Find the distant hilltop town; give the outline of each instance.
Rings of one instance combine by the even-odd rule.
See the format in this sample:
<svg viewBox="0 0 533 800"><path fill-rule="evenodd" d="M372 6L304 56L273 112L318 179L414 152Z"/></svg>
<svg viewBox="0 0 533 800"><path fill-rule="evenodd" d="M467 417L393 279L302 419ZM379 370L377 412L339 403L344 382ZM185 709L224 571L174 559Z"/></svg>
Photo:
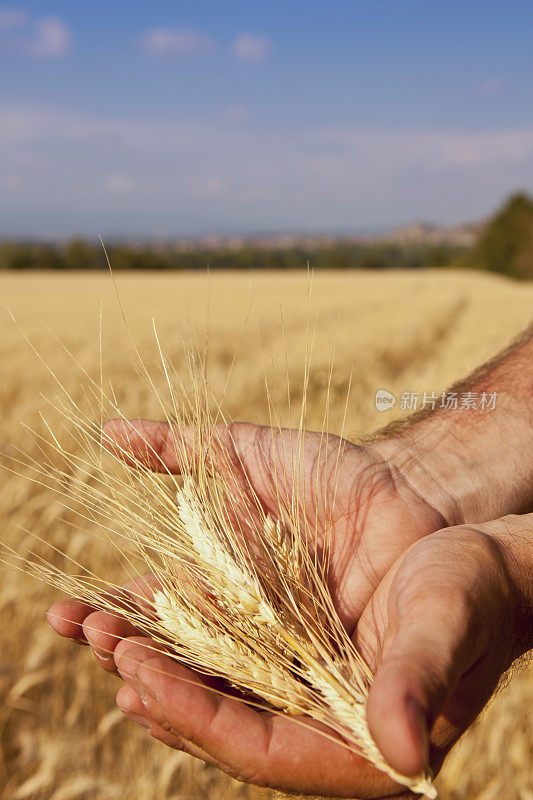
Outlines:
<svg viewBox="0 0 533 800"><path fill-rule="evenodd" d="M148 244L155 248L171 249L176 252L215 251L223 250L236 252L246 248L257 250L291 250L296 248L315 249L331 247L339 244L352 245L372 245L387 244L433 246L444 245L454 247L468 247L472 246L485 226L485 222L469 223L446 227L423 222L412 223L383 233L373 235L351 234L306 234L288 233L224 236L209 236L172 239L161 238L128 243L134 247L144 247Z"/></svg>

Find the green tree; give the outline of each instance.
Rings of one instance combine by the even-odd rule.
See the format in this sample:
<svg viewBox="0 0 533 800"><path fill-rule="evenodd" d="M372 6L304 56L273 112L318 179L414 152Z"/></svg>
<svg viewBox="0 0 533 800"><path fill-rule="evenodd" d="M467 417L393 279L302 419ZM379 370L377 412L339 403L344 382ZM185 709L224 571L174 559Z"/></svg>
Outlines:
<svg viewBox="0 0 533 800"><path fill-rule="evenodd" d="M69 241L64 249L63 256L65 268L77 270L83 270L101 268L104 264L103 254L101 248L96 248L80 238L76 238Z"/></svg>
<svg viewBox="0 0 533 800"><path fill-rule="evenodd" d="M524 192L511 195L503 206L491 219L473 247L460 258L460 265L480 268L509 275L518 278L533 278L533 199Z"/></svg>

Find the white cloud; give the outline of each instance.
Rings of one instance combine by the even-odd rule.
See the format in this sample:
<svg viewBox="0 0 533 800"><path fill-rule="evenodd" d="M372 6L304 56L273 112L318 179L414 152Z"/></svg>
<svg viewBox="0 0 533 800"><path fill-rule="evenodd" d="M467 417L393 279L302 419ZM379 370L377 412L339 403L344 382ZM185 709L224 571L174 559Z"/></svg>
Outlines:
<svg viewBox="0 0 533 800"><path fill-rule="evenodd" d="M64 21L57 17L32 17L25 9L0 9L0 51L5 55L25 56L38 59L57 58L63 57L70 51L72 43L72 33Z"/></svg>
<svg viewBox="0 0 533 800"><path fill-rule="evenodd" d="M189 29L157 27L146 32L142 38L141 43L142 49L149 55L155 57L178 56L188 56L206 52L212 49L214 45L213 40L203 33Z"/></svg>
<svg viewBox="0 0 533 800"><path fill-rule="evenodd" d="M319 134L325 146L337 149L339 153L358 153L361 158L373 158L380 152L380 162L389 169L411 166L418 166L433 174L448 169L486 167L527 163L533 156L533 127L515 130L470 132L466 131L418 129L396 131L384 130L365 131L360 129L325 129Z"/></svg>
<svg viewBox="0 0 533 800"><path fill-rule="evenodd" d="M29 39L26 45L26 50L28 54L36 58L54 58L61 57L67 54L71 47L72 39L70 31L68 27L61 19L54 17L46 17L35 21L33 34Z"/></svg>
<svg viewBox="0 0 533 800"><path fill-rule="evenodd" d="M265 60L268 56L271 50L271 41L267 36L248 33L241 33L234 41L232 47L232 51L236 58L243 61L250 62L260 62Z"/></svg>
<svg viewBox="0 0 533 800"><path fill-rule="evenodd" d="M11 173L0 177L0 235L38 234L43 232L140 235L154 233L185 234L267 230L355 230L389 226L419 218L448 223L482 216L496 206L507 192L519 187L533 192L533 160L533 128L472 132L460 130L403 130L309 127L261 130L257 125L238 125L223 117L203 122L160 122L87 114L52 108L0 106L0 151Z"/></svg>

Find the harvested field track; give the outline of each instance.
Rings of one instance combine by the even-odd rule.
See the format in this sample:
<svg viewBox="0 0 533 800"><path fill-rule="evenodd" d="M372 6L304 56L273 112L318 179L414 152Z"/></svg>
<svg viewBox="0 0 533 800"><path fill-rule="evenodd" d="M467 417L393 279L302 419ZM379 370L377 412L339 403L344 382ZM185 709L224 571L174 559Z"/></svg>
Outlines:
<svg viewBox="0 0 533 800"><path fill-rule="evenodd" d="M268 798L272 793L242 785L185 755L167 750L126 721L113 702L118 682L102 673L86 651L52 636L43 613L57 594L21 574L0 572L0 799L5 800L138 800ZM353 377L346 424L347 435L357 437L403 414L398 404L388 412L376 412L374 394L384 388L399 397L402 392L440 392L504 346L532 319L533 285L483 275L429 270L397 273L320 273L313 280L309 319L311 333L318 318L308 397L308 427L321 428L331 352L336 349L329 428L334 432L340 429L351 369ZM288 422L286 382L288 372L291 398L296 406L301 388L308 335L307 276L303 273L218 273L211 275L119 274L119 293L131 332L156 383L163 383L152 326L153 315L165 353L180 369L183 339L192 325L202 342L209 314L209 373L215 392L222 394L236 347L237 355L223 405L232 418L268 423L263 371L276 375L284 422ZM84 385L56 336L97 381L100 373L99 319L102 304L104 376L111 377L120 407L131 416L161 416L157 403L138 375L133 348L122 318L110 277L104 274L7 274L0 275L0 461L14 457L17 447L38 459L38 448L22 423L39 430L41 410L53 425L57 420L40 395L55 399L55 384L8 316L7 307L79 405L84 405ZM442 800L532 800L533 788L533 671L523 671L497 698L452 753L437 783ZM31 530L102 574L118 580L121 573L118 563L101 563L99 539L91 536L89 523L75 533L69 523L72 517L48 491L22 477L1 471L0 476L0 537L19 549L30 544L20 527ZM258 324L263 345L263 360L257 334Z"/></svg>

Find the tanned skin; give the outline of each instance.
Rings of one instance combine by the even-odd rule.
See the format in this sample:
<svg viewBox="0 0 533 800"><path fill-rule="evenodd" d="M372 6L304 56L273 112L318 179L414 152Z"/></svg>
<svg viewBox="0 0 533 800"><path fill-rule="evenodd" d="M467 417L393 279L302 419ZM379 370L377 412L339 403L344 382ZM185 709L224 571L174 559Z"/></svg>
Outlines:
<svg viewBox="0 0 533 800"><path fill-rule="evenodd" d="M494 410L440 408L385 430L384 435L358 446L330 436L324 449L318 434L306 434L303 482L314 488L318 469L324 488L331 484L328 472L340 454L332 543L332 594L341 619L376 674L367 705L369 727L386 760L401 773L417 774L429 764L437 772L450 748L480 712L511 663L533 647L533 513L533 477L533 328L517 342L451 391L497 394ZM61 635L90 645L103 668L123 679L116 702L128 717L148 729L153 738L212 763L241 780L301 793L367 798L395 795L402 790L358 757L314 731L281 716L255 711L240 702L212 694L202 679L164 654L154 654L154 644L123 620L70 599L55 603L48 612L49 623ZM294 433L238 423L218 431L223 442L231 449L265 506L275 511L272 473L290 449ZM146 467L177 472L173 443L177 430L163 423L138 420L107 422L106 432L140 459L148 441L155 455L146 458ZM306 514L314 516L326 499L308 490ZM129 587L132 592L150 597L153 578Z"/></svg>

